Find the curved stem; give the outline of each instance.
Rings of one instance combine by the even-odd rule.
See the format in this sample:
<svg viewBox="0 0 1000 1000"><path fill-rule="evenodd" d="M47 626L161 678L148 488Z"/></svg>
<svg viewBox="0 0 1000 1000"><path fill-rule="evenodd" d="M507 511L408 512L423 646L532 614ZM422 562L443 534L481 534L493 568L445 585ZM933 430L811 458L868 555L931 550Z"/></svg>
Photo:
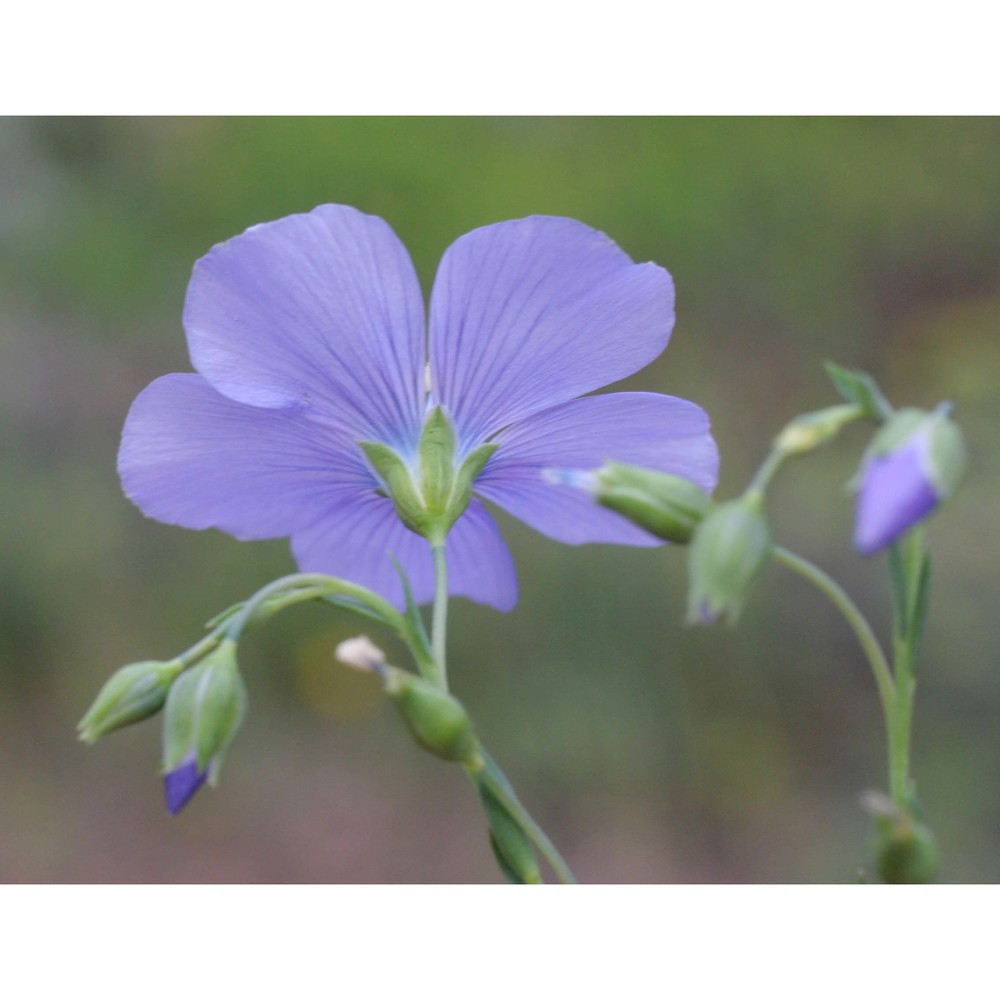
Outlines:
<svg viewBox="0 0 1000 1000"><path fill-rule="evenodd" d="M470 776L488 783L491 792L502 804L549 865L560 881L565 884L576 884L577 881L571 870L550 839L521 803L509 781L491 756L480 746L483 765L481 770L477 772L473 768L469 769Z"/></svg>
<svg viewBox="0 0 1000 1000"><path fill-rule="evenodd" d="M745 493L756 493L763 495L772 478L787 458L787 454L777 450L772 450L758 469Z"/></svg>
<svg viewBox="0 0 1000 1000"><path fill-rule="evenodd" d="M780 546L774 546L773 558L814 585L827 596L838 609L854 632L871 666L879 690L888 733L893 733L893 716L896 697L896 689L888 662L879 642L867 620L843 588L824 571L806 559Z"/></svg>
<svg viewBox="0 0 1000 1000"><path fill-rule="evenodd" d="M447 691L446 647L447 643L447 621L448 599L447 568L446 556L444 544L432 545L435 576L435 591L432 618L432 651L438 668L440 685Z"/></svg>

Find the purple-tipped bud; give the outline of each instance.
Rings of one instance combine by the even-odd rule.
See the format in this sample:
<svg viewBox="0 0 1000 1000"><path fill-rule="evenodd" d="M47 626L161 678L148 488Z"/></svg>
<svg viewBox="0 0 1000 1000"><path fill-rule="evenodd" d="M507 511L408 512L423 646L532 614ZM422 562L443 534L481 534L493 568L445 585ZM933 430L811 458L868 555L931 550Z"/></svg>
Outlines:
<svg viewBox="0 0 1000 1000"><path fill-rule="evenodd" d="M167 808L172 815L176 815L191 799L204 783L208 774L207 769L201 772L198 768L196 755L192 753L173 770L164 775L164 786Z"/></svg>
<svg viewBox="0 0 1000 1000"><path fill-rule="evenodd" d="M876 438L862 464L857 501L854 543L860 554L871 554L891 544L928 516L954 491L964 471L965 453L959 431L943 410L928 414L913 410L902 410L889 422Z"/></svg>

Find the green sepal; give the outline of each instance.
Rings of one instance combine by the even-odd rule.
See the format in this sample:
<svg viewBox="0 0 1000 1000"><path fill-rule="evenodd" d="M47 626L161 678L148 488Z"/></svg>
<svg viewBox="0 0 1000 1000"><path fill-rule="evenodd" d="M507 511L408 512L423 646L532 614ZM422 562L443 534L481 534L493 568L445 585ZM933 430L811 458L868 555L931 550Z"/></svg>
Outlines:
<svg viewBox="0 0 1000 1000"><path fill-rule="evenodd" d="M938 496L943 500L948 499L955 491L965 475L967 463L967 453L961 432L949 415L950 409L949 404L941 404L930 417L932 422L929 443L930 477Z"/></svg>
<svg viewBox="0 0 1000 1000"><path fill-rule="evenodd" d="M408 672L387 666L385 691L390 696L411 734L420 746L439 757L453 762L470 763L478 757L478 745L468 715L459 701L441 688Z"/></svg>
<svg viewBox="0 0 1000 1000"><path fill-rule="evenodd" d="M505 877L514 884L539 884L543 881L533 846L522 828L490 786L489 777L484 774L477 779L477 785L489 826L491 846L500 868Z"/></svg>
<svg viewBox="0 0 1000 1000"><path fill-rule="evenodd" d="M924 410L910 407L898 410L875 435L866 451L871 455L886 455L903 446L931 418L931 414Z"/></svg>
<svg viewBox="0 0 1000 1000"><path fill-rule="evenodd" d="M418 448L424 506L431 518L439 518L447 512L452 494L456 438L451 422L441 407L432 408L426 419L421 434Z"/></svg>
<svg viewBox="0 0 1000 1000"><path fill-rule="evenodd" d="M467 455L455 475L446 518L448 529L464 514L472 498L474 483L498 448L497 444L487 443L479 446Z"/></svg>
<svg viewBox="0 0 1000 1000"><path fill-rule="evenodd" d="M361 448L385 486L385 492L393 500L400 518L407 527L426 538L434 545L442 544L450 528L463 514L471 501L474 481L497 448L494 444L481 445L466 457L456 472L455 465L457 441L453 426L444 409L438 405L430 411L422 429L418 449L419 472L415 480L413 472L396 452L385 444L370 441L360 442Z"/></svg>
<svg viewBox="0 0 1000 1000"><path fill-rule="evenodd" d="M694 483L682 477L642 467L609 461L596 473L594 497L599 504L620 514L650 533L662 539L680 544L689 542L697 526L704 518L711 506L710 496Z"/></svg>
<svg viewBox="0 0 1000 1000"><path fill-rule="evenodd" d="M363 441L359 444L372 466L385 485L389 496L393 501L400 518L407 527L420 534L425 534L428 522L428 513L422 497L413 479L410 469L399 455L390 447L379 442Z"/></svg>
<svg viewBox="0 0 1000 1000"><path fill-rule="evenodd" d="M144 661L121 668L107 681L78 725L80 739L89 744L95 743L101 737L115 730L146 719L160 711L164 704L171 686L184 667L180 660L168 661Z"/></svg>
<svg viewBox="0 0 1000 1000"><path fill-rule="evenodd" d="M759 494L749 493L738 499L726 502L713 509L696 530L692 540L689 558L689 587L687 620L689 624L709 624L723 616L729 625L735 625L746 601L771 555L773 544L770 528L763 511Z"/></svg>
<svg viewBox="0 0 1000 1000"><path fill-rule="evenodd" d="M199 771L208 770L210 784L216 783L222 762L242 722L246 710L247 694L236 660L236 642L226 638L196 666L181 676L174 684L167 699L164 723L164 771L171 772L190 754L194 753Z"/></svg>
<svg viewBox="0 0 1000 1000"><path fill-rule="evenodd" d="M825 362L824 367L836 390L847 402L859 406L866 417L880 423L889 419L893 413L893 409L872 377L865 372L847 369L832 362Z"/></svg>

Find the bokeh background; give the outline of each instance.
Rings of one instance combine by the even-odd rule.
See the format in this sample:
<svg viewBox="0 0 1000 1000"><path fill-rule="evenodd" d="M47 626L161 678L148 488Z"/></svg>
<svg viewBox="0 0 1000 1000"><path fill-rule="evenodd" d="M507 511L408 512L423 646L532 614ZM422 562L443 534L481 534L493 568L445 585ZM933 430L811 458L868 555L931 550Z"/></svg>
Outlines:
<svg viewBox="0 0 1000 1000"><path fill-rule="evenodd" d="M836 400L820 366L826 358L872 371L898 405L953 400L971 449L968 485L929 531L938 576L919 678L914 764L923 803L942 845L944 881L1000 880L1000 591L996 576L1000 409L1000 123L973 119L0 119L0 879L10 882L489 882L497 879L474 797L462 774L415 749L372 683L331 662L333 644L365 628L350 616L322 608L293 609L251 638L245 658L252 707L219 789L202 793L172 820L160 800L158 720L120 732L89 750L74 740L74 725L109 672L128 661L172 655L193 642L205 618L293 567L285 542L241 544L217 532L195 533L145 520L120 493L114 465L120 427L133 396L159 373L190 370L179 316L191 264L212 245L253 224L328 202L344 202L388 219L410 249L427 291L444 247L474 226L534 213L571 215L607 232L634 257L667 265L678 283L678 325L666 354L623 386L688 396L710 410L723 458L720 497L740 491L784 419ZM850 882L867 862L870 830L858 797L885 784L884 743L874 683L849 631L822 598L776 567L769 570L737 630L684 628L685 552L560 546L499 515L519 568L522 601L508 616L458 600L452 610L451 662L455 688L526 801L586 882ZM837 444L782 474L769 497L779 539L830 569L886 627L884 564L850 552L851 502L845 491L868 432L854 427Z"/></svg>

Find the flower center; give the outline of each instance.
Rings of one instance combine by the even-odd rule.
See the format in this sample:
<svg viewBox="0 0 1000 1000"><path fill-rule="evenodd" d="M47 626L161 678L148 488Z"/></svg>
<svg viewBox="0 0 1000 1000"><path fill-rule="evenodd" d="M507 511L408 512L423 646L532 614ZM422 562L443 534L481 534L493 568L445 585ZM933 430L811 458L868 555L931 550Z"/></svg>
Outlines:
<svg viewBox="0 0 1000 1000"><path fill-rule="evenodd" d="M456 463L456 435L451 421L441 406L433 406L427 415L418 444L416 468L411 468L398 453L384 443L368 441L358 442L395 505L397 513L407 527L426 538L435 546L442 544L449 530L466 510L472 497L474 483L497 448L496 444L483 444L472 450L460 463Z"/></svg>

